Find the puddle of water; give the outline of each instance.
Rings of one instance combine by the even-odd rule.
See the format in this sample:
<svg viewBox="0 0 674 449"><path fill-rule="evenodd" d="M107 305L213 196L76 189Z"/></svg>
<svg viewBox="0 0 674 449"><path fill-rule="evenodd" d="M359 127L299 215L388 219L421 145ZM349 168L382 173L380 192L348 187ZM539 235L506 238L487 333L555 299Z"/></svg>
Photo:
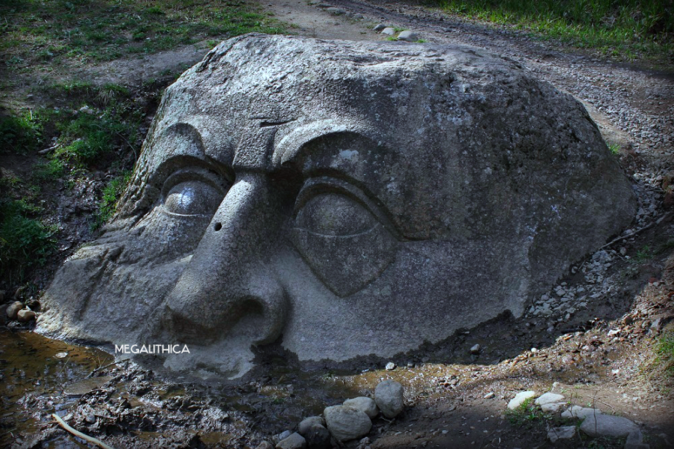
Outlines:
<svg viewBox="0 0 674 449"><path fill-rule="evenodd" d="M37 431L40 423L29 417L20 401L26 394L53 395L63 399L63 388L84 378L95 369L112 362L113 356L96 349L72 345L59 341L52 340L31 332L14 332L7 329L0 329L0 409L4 411L0 416L0 447L9 447L14 440L14 434L18 433L23 434ZM54 408L50 413L63 406L63 401L54 401Z"/></svg>

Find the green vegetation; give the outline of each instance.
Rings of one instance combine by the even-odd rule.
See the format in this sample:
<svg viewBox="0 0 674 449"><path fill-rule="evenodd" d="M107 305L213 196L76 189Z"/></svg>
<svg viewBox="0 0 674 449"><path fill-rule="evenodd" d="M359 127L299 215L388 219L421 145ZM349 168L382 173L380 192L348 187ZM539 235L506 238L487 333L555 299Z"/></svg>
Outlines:
<svg viewBox="0 0 674 449"><path fill-rule="evenodd" d="M269 33L282 32L281 26L255 8L240 2L220 0L150 0L142 2L131 0L4 0L0 5L0 15L5 23L0 23L0 51L6 55L7 64L13 68L24 68L45 63L51 64L64 58L80 62L112 60L133 53L152 53L173 48L179 45L192 44L213 36L228 37L254 31Z"/></svg>
<svg viewBox="0 0 674 449"><path fill-rule="evenodd" d="M552 417L542 411L539 407L535 405L535 398L529 398L522 403L519 407L514 410L507 409L505 413L508 420L513 426L522 427L531 427L535 422L550 420Z"/></svg>
<svg viewBox="0 0 674 449"><path fill-rule="evenodd" d="M667 331L659 339L656 345L656 355L657 353L656 363L662 367L663 372L667 374L670 378L674 378L674 331Z"/></svg>
<svg viewBox="0 0 674 449"><path fill-rule="evenodd" d="M41 141L42 133L42 126L38 116L31 111L18 116L11 115L7 116L0 116L0 153L5 151L24 154L35 150Z"/></svg>
<svg viewBox="0 0 674 449"><path fill-rule="evenodd" d="M427 3L440 7L446 12L460 16L513 27L530 32L539 37L557 39L576 47L594 49L618 59L648 58L662 62L667 60L671 63L674 57L674 1L670 0L540 0L536 1L518 0L431 0Z"/></svg>
<svg viewBox="0 0 674 449"><path fill-rule="evenodd" d="M126 188L131 178L132 172L130 171L124 171L121 176L115 178L109 182L103 190L102 197L99 206L99 211L95 218L93 226L95 228L100 227L112 217L116 209L117 202Z"/></svg>
<svg viewBox="0 0 674 449"><path fill-rule="evenodd" d="M12 200L0 199L0 270L10 281L19 283L23 282L26 270L35 266L40 266L45 264L55 248L56 242L53 237L58 229L54 226L46 226L40 221L32 217L40 213L40 209L32 206L23 200Z"/></svg>

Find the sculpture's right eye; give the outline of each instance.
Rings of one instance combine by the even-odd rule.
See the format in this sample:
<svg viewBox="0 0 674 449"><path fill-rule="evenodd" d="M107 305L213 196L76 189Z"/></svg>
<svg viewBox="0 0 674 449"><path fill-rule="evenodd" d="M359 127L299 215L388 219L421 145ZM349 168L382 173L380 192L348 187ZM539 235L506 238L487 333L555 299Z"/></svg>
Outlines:
<svg viewBox="0 0 674 449"><path fill-rule="evenodd" d="M174 214L186 216L212 216L215 212L225 196L227 186L223 185L215 180L210 176L189 176L197 174L188 174L183 173L173 176L168 179L164 186L164 201L163 206L165 211Z"/></svg>

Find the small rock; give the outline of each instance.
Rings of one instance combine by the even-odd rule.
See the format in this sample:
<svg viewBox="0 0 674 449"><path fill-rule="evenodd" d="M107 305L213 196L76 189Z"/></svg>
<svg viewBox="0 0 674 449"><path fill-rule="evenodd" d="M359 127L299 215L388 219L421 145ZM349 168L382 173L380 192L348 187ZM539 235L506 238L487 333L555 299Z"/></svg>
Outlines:
<svg viewBox="0 0 674 449"><path fill-rule="evenodd" d="M28 322L34 319L35 319L36 313L31 310L27 309L23 309L18 311L17 316L18 321L23 322Z"/></svg>
<svg viewBox="0 0 674 449"><path fill-rule="evenodd" d="M491 392L487 393L484 397L484 399L491 399L495 397L495 393Z"/></svg>
<svg viewBox="0 0 674 449"><path fill-rule="evenodd" d="M405 30L400 33L398 37L398 40L413 42L419 40L419 38L418 34L413 32L409 30Z"/></svg>
<svg viewBox="0 0 674 449"><path fill-rule="evenodd" d="M548 392L536 399L535 404L541 406L549 403L553 403L560 402L564 400L564 396L560 394Z"/></svg>
<svg viewBox="0 0 674 449"><path fill-rule="evenodd" d="M304 419L299 423L298 427L298 431L301 435L305 436L306 432L314 425L325 426L325 420L320 416L311 416L313 417L308 417Z"/></svg>
<svg viewBox="0 0 674 449"><path fill-rule="evenodd" d="M536 393L533 391L525 391L517 394L508 404L508 409L514 410L521 406L526 400L532 398L536 396Z"/></svg>
<svg viewBox="0 0 674 449"><path fill-rule="evenodd" d="M386 27L386 25L382 24L377 24L373 29L373 31L378 32L379 32L385 29Z"/></svg>
<svg viewBox="0 0 674 449"><path fill-rule="evenodd" d="M64 358L68 356L68 352L58 352L53 356L59 359L60 359Z"/></svg>
<svg viewBox="0 0 674 449"><path fill-rule="evenodd" d="M544 412L551 413L555 413L562 409L566 404L567 403L561 402L551 402L553 403L548 402L540 406L542 411Z"/></svg>
<svg viewBox="0 0 674 449"><path fill-rule="evenodd" d="M601 410L594 408L588 408L582 407L578 405L574 405L562 413L562 418L577 418L584 419L591 415L601 415Z"/></svg>
<svg viewBox="0 0 674 449"><path fill-rule="evenodd" d="M324 414L328 429L335 439L339 441L346 441L360 438L368 434L372 426L372 423L369 417L362 411L349 407L341 405L328 407L324 410Z"/></svg>
<svg viewBox="0 0 674 449"><path fill-rule="evenodd" d="M580 428L584 433L592 437L608 436L611 437L623 437L627 436L632 432L638 432L639 430L638 426L626 418L617 416L600 414L598 415L589 415L583 422Z"/></svg>
<svg viewBox="0 0 674 449"><path fill-rule="evenodd" d="M625 443L624 449L650 449L649 445L643 442L643 434L639 431L630 432Z"/></svg>
<svg viewBox="0 0 674 449"><path fill-rule="evenodd" d="M266 441L262 441L256 448L257 449L274 449L274 446L270 443Z"/></svg>
<svg viewBox="0 0 674 449"><path fill-rule="evenodd" d="M404 409L403 394L403 388L401 384L395 381L389 380L379 383L375 389L375 401L382 413L386 418L391 419L398 415Z"/></svg>
<svg viewBox="0 0 674 449"><path fill-rule="evenodd" d="M392 36L395 35L395 29L392 27L385 27L380 33L388 36Z"/></svg>
<svg viewBox="0 0 674 449"><path fill-rule="evenodd" d="M18 313L22 308L23 310L24 305L23 303L19 301L15 301L7 307L6 312L7 317L12 320L17 318Z"/></svg>
<svg viewBox="0 0 674 449"><path fill-rule="evenodd" d="M302 435L305 437L308 447L312 449L332 449L331 438L330 433L326 427L322 425L314 424L307 430L305 435Z"/></svg>
<svg viewBox="0 0 674 449"><path fill-rule="evenodd" d="M576 426L563 426L559 427L553 428L549 430L547 435L549 440L553 443L561 439L570 439L574 437L576 433Z"/></svg>
<svg viewBox="0 0 674 449"><path fill-rule="evenodd" d="M325 10L332 15L342 15L346 14L346 11L340 8L334 7L330 7Z"/></svg>
<svg viewBox="0 0 674 449"><path fill-rule="evenodd" d="M90 424L92 424L96 422L96 419L94 415L92 414L88 414L85 419L86 422Z"/></svg>
<svg viewBox="0 0 674 449"><path fill-rule="evenodd" d="M344 401L343 405L345 406L354 408L362 411L372 419L376 418L379 413L379 411L375 402L373 399L366 397L359 397L355 398Z"/></svg>
<svg viewBox="0 0 674 449"><path fill-rule="evenodd" d="M307 443L304 437L297 433L293 433L287 437L282 440L276 445L276 449L303 449L307 447Z"/></svg>
<svg viewBox="0 0 674 449"><path fill-rule="evenodd" d="M293 433L289 430L287 430L277 435L276 436L276 441L281 441L290 436Z"/></svg>
<svg viewBox="0 0 674 449"><path fill-rule="evenodd" d="M385 367L386 370L394 370L396 368L396 364L393 362L388 362Z"/></svg>
<svg viewBox="0 0 674 449"><path fill-rule="evenodd" d="M473 354L479 354L481 350L481 348L480 344L476 344L470 348L470 353Z"/></svg>

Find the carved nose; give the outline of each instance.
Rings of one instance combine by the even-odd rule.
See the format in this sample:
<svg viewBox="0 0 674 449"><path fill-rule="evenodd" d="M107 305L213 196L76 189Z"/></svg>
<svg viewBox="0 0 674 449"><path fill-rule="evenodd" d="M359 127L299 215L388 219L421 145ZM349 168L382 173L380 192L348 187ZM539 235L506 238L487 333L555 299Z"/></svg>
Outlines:
<svg viewBox="0 0 674 449"><path fill-rule="evenodd" d="M161 318L161 327L180 340L187 343L204 344L222 339L234 332L238 335L244 334L252 344L264 344L273 342L279 336L284 324L287 306L284 291L265 261L273 247L280 220L279 213L275 213L276 201L266 178L261 174L243 174L234 184L219 207L192 257L191 261L167 299Z"/></svg>

